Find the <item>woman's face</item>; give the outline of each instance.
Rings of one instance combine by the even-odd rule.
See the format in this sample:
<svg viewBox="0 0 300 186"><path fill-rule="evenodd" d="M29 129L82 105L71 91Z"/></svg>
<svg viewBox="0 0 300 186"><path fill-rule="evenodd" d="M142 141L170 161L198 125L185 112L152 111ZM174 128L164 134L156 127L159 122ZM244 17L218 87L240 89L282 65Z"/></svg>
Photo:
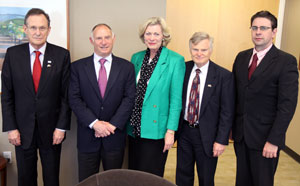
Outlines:
<svg viewBox="0 0 300 186"><path fill-rule="evenodd" d="M162 44L163 36L162 30L161 26L157 24L158 25L149 25L146 29L144 35L144 41L147 47L151 50L158 50Z"/></svg>

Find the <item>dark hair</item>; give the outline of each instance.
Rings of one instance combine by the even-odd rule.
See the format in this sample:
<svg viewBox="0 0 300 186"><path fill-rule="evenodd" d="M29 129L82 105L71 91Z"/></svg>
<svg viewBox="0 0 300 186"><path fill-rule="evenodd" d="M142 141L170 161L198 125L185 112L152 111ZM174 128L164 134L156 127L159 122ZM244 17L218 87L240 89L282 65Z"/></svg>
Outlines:
<svg viewBox="0 0 300 186"><path fill-rule="evenodd" d="M49 15L42 10L42 9L37 8L33 8L29 10L26 15L24 20L24 24L27 25L27 20L29 16L38 15L44 15L46 18L48 22L48 27L50 27L50 20Z"/></svg>
<svg viewBox="0 0 300 186"><path fill-rule="evenodd" d="M272 30L276 28L277 28L277 19L273 14L268 11L262 10L264 11L260 11L255 14L251 17L251 21L250 25L252 26L252 24L254 20L255 19L260 17L268 19L271 21Z"/></svg>

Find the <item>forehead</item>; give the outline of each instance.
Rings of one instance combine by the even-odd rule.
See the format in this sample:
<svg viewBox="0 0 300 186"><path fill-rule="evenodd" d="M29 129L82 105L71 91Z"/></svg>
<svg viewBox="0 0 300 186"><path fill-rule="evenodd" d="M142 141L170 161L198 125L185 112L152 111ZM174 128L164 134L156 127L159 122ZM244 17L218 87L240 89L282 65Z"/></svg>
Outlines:
<svg viewBox="0 0 300 186"><path fill-rule="evenodd" d="M259 18L255 18L252 23L252 25L259 26L271 26L271 21L269 19L262 17L257 17Z"/></svg>
<svg viewBox="0 0 300 186"><path fill-rule="evenodd" d="M107 27L105 26L99 26L95 28L93 32L93 35L96 36L111 36L112 34L111 30Z"/></svg>
<svg viewBox="0 0 300 186"><path fill-rule="evenodd" d="M32 15L27 18L26 23L29 25L48 25L48 21L46 17L42 14L38 15Z"/></svg>
<svg viewBox="0 0 300 186"><path fill-rule="evenodd" d="M158 24L154 24L156 25L148 25L145 31L146 32L162 32L162 29L160 25Z"/></svg>
<svg viewBox="0 0 300 186"><path fill-rule="evenodd" d="M201 40L198 44L193 44L192 42L192 48L202 49L206 49L210 47L210 44L209 39L203 39L205 40Z"/></svg>

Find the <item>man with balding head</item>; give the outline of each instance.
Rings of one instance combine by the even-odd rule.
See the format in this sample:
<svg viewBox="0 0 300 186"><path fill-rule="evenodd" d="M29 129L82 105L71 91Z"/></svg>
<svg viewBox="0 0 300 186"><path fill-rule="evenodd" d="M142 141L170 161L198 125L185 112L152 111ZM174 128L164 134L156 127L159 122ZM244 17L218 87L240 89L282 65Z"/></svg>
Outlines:
<svg viewBox="0 0 300 186"><path fill-rule="evenodd" d="M131 114L134 102L135 90L135 74L133 65L129 62L112 54L113 45L115 41L115 36L110 27L105 24L97 24L92 30L92 34L90 41L94 48L94 54L90 56L74 62L71 66L71 77L69 89L69 96L70 106L77 117L78 129L77 143L78 153L79 175L79 182L90 176L99 172L100 161L102 160L104 170L113 169L122 167L125 146L126 128L125 126Z"/></svg>

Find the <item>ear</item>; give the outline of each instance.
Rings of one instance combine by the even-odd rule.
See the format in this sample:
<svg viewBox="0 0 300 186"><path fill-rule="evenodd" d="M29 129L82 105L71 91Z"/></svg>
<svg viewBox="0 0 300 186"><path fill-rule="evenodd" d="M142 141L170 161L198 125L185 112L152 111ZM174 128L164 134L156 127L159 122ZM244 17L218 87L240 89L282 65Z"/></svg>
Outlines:
<svg viewBox="0 0 300 186"><path fill-rule="evenodd" d="M277 28L274 28L272 31L272 35L274 39L275 37L277 32Z"/></svg>
<svg viewBox="0 0 300 186"><path fill-rule="evenodd" d="M94 42L92 37L89 37L90 42L93 46Z"/></svg>

